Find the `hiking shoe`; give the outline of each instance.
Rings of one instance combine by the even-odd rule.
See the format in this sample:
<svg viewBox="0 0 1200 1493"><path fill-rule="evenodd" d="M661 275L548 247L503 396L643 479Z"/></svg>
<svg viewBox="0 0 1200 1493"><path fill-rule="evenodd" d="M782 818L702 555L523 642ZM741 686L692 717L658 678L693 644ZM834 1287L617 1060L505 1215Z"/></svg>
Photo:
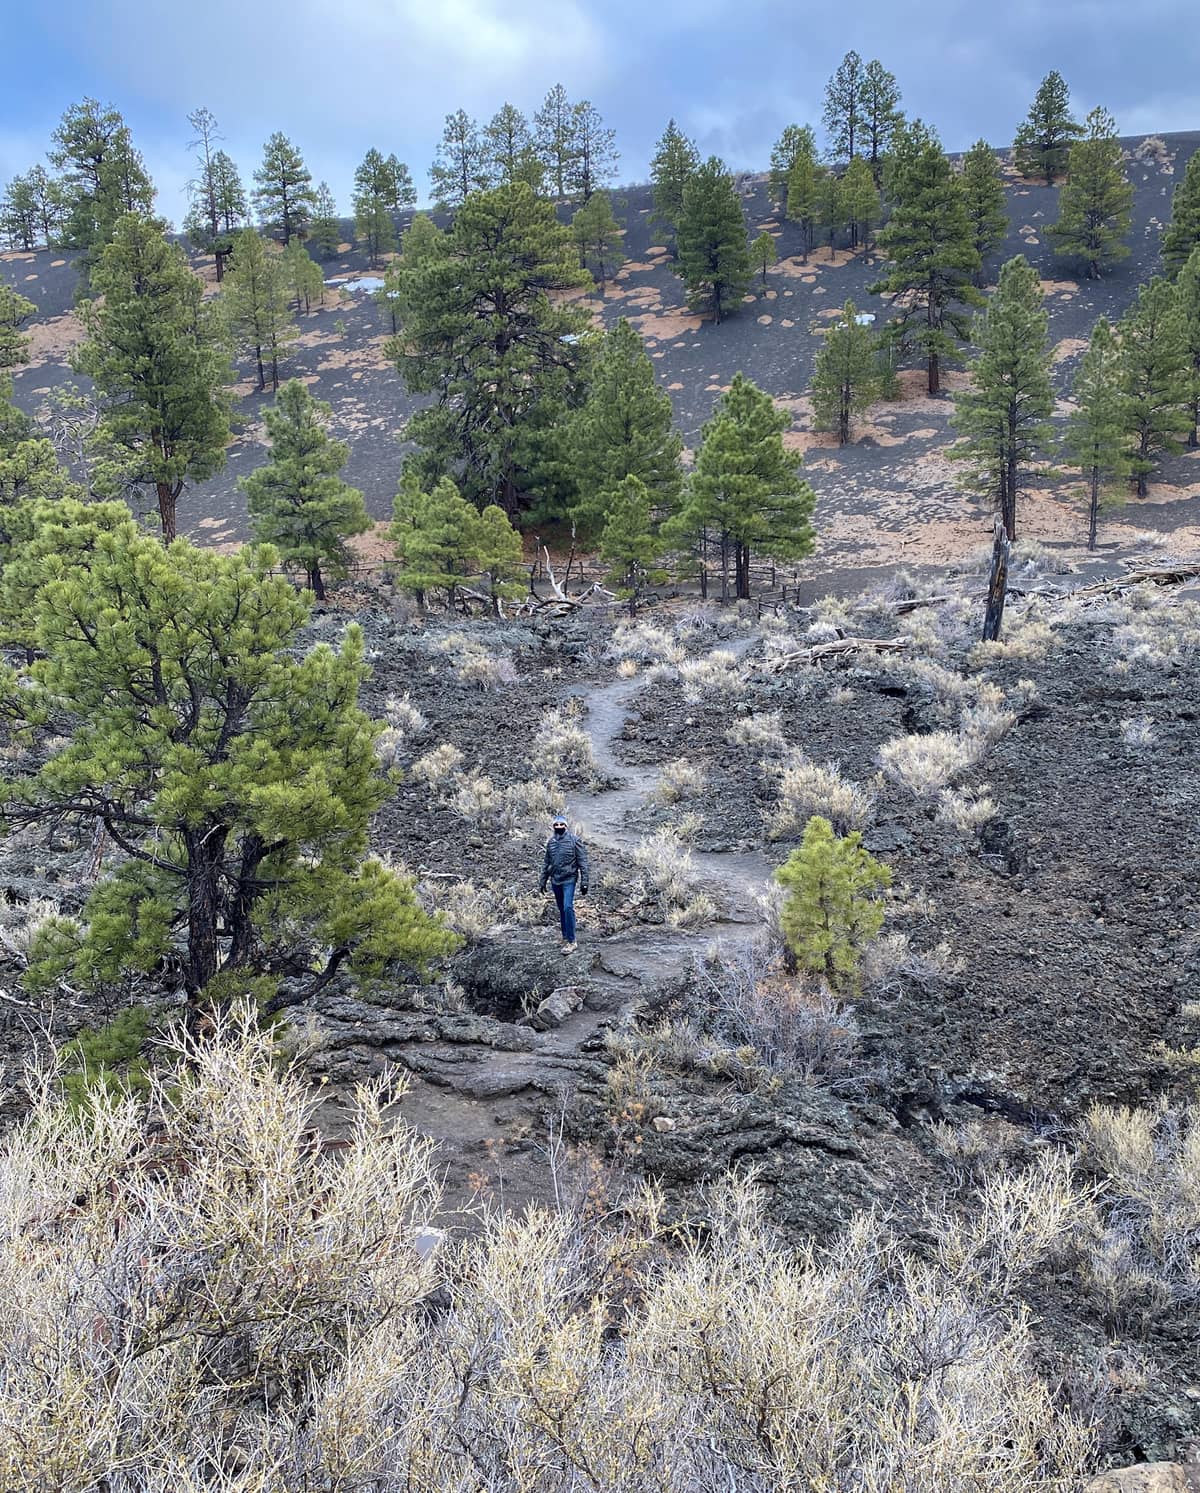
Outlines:
<svg viewBox="0 0 1200 1493"><path fill-rule="evenodd" d="M577 942L563 943L561 952L564 957L569 956L575 953L577 949Z"/></svg>

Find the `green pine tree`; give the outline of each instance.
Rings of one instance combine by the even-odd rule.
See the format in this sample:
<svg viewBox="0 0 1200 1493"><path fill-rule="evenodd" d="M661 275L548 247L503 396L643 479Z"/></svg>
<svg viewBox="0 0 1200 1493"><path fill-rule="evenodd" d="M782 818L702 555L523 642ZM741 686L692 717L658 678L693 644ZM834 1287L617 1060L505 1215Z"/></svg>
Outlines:
<svg viewBox="0 0 1200 1493"><path fill-rule="evenodd" d="M331 406L313 399L304 384L294 379L281 386L273 409L264 412L270 446L269 461L238 481L247 498L254 539L277 547L284 568L301 570L319 602L326 598L326 583L346 578L352 560L346 540L371 528L361 492L342 481L339 474L350 452L347 444L330 439L326 428Z"/></svg>
<svg viewBox="0 0 1200 1493"><path fill-rule="evenodd" d="M574 454L576 496L570 516L586 539L596 535L626 477L636 476L648 492L652 506L665 515L678 507L682 485L681 459L682 439L674 427L671 397L659 385L653 364L637 331L623 318L608 330L593 357L587 396L571 426L570 447Z"/></svg>
<svg viewBox="0 0 1200 1493"><path fill-rule="evenodd" d="M867 63L863 76L861 105L862 119L862 151L871 167L873 179L877 188L881 185L884 163L902 119L899 103L901 95L894 74L885 69L877 59Z"/></svg>
<svg viewBox="0 0 1200 1493"><path fill-rule="evenodd" d="M309 313L314 304L323 304L325 287L322 269L310 256L306 244L297 238L293 239L279 256L279 266L288 294L291 298L297 313Z"/></svg>
<svg viewBox="0 0 1200 1493"><path fill-rule="evenodd" d="M445 590L449 609L454 609L459 586L478 571L477 528L480 514L462 497L452 479L442 476L429 491L423 490L415 470L410 467L404 474L393 506L393 521L388 534L394 544L397 562L394 581L403 589L412 592L421 612L425 610L428 591Z"/></svg>
<svg viewBox="0 0 1200 1493"><path fill-rule="evenodd" d="M416 214L402 238L400 254L389 263L385 270L383 287L374 293L376 301L390 318L392 336L395 337L404 318L406 286L419 293L420 279L416 272L426 259L438 253L444 245L445 237L428 214Z"/></svg>
<svg viewBox="0 0 1200 1493"><path fill-rule="evenodd" d="M234 236L231 263L220 305L231 342L238 353L253 357L256 363L259 389L264 389L269 366L273 390L279 389L279 363L298 334L289 304L289 289L282 256L273 251L255 229L244 229Z"/></svg>
<svg viewBox="0 0 1200 1493"><path fill-rule="evenodd" d="M476 121L461 109L446 115L443 135L429 173L432 191L437 205L445 211L460 207L472 193L486 189L490 185L491 179L485 146Z"/></svg>
<svg viewBox="0 0 1200 1493"><path fill-rule="evenodd" d="M20 294L16 290L0 281L0 372L19 366L28 360L29 348L29 339L22 329L26 322L38 313L36 304Z"/></svg>
<svg viewBox="0 0 1200 1493"><path fill-rule="evenodd" d="M871 167L866 158L857 155L850 163L841 181L842 213L850 228L851 248L869 249L871 229L879 221L881 214L881 202Z"/></svg>
<svg viewBox="0 0 1200 1493"><path fill-rule="evenodd" d="M684 188L699 166L699 155L693 142L678 129L672 118L658 142L651 163L654 207L651 222L657 227L666 230L667 244L673 259L678 257L677 238L678 226L683 210Z"/></svg>
<svg viewBox="0 0 1200 1493"><path fill-rule="evenodd" d="M1191 425L1191 370L1181 310L1170 281L1157 277L1139 289L1136 302L1122 318L1118 330L1121 353L1123 414L1129 464L1139 498L1147 496L1147 480L1161 455L1178 454Z"/></svg>
<svg viewBox="0 0 1200 1493"><path fill-rule="evenodd" d="M864 850L859 832L837 837L829 820L817 815L808 821L801 844L775 872L775 880L787 893L779 918L787 948L798 967L825 980L835 993L854 995L858 990L862 949L876 937L882 925L885 910L878 894L891 884L891 871Z"/></svg>
<svg viewBox="0 0 1200 1493"><path fill-rule="evenodd" d="M770 268L777 262L778 256L775 240L769 231L763 230L751 244L751 260L754 267L760 271L764 288L767 283L767 275Z"/></svg>
<svg viewBox="0 0 1200 1493"><path fill-rule="evenodd" d="M852 49L844 57L826 86L823 120L829 140L829 154L834 161L848 163L857 155L862 153L866 80L864 64L859 54Z"/></svg>
<svg viewBox="0 0 1200 1493"><path fill-rule="evenodd" d="M879 394L875 352L875 339L867 327L858 324L856 307L852 301L846 301L840 320L832 324L816 356L813 379L810 391L813 407L814 429L837 432L840 445L850 441L852 419L867 408Z"/></svg>
<svg viewBox="0 0 1200 1493"><path fill-rule="evenodd" d="M811 519L816 499L812 487L800 474L803 456L784 447L782 436L792 417L739 372L703 430L694 472L681 513L667 526L670 540L714 532L719 546L722 602L729 600L731 564L737 600L750 596L750 559L752 551L777 559L796 560L812 552L815 540Z"/></svg>
<svg viewBox="0 0 1200 1493"><path fill-rule="evenodd" d="M1099 107L1087 115L1085 136L1070 146L1067 182L1060 195L1060 217L1048 230L1059 255L1085 262L1089 278L1099 278L1105 269L1131 253L1125 241L1130 231L1133 190L1126 177L1114 117Z"/></svg>
<svg viewBox="0 0 1200 1493"><path fill-rule="evenodd" d="M39 230L37 208L32 187L27 176L17 175L8 182L0 199L0 234L7 249L19 252L33 251L39 240Z"/></svg>
<svg viewBox="0 0 1200 1493"><path fill-rule="evenodd" d="M416 206L417 194L409 167L392 152L386 157L385 166L388 195L388 205L392 213L397 215Z"/></svg>
<svg viewBox="0 0 1200 1493"><path fill-rule="evenodd" d="M489 177L498 185L512 184L520 179L526 154L532 144L532 136L528 120L514 105L506 102L494 116L484 131L483 141Z"/></svg>
<svg viewBox="0 0 1200 1493"><path fill-rule="evenodd" d="M710 314L717 323L746 295L752 276L744 213L732 180L719 158L711 157L697 168L684 187L682 212L677 235L679 253L677 271L684 280L691 308Z"/></svg>
<svg viewBox="0 0 1200 1493"><path fill-rule="evenodd" d="M438 237L437 248L402 273L400 294L403 335L389 346L410 393L436 395L436 402L414 414L407 432L420 448L420 473L429 480L453 472L467 496L481 507L497 501L510 515L553 493L545 465L556 448L567 411L578 401L583 350L579 340L590 324L587 312L576 305L551 301L549 293L588 284L591 278L579 268L568 228L557 221L553 206L522 183L472 195L459 211L449 232ZM402 255L408 265L411 229Z"/></svg>
<svg viewBox="0 0 1200 1493"><path fill-rule="evenodd" d="M223 352L219 325L202 296L203 284L189 267L181 247L166 241L163 222L130 214L117 220L111 240L102 250L91 274L92 288L99 299L86 305L82 313L87 339L77 348L71 366L91 377L104 403L102 426L104 438L126 454L131 482L155 489L164 539L175 538L177 501L187 483L205 479L223 468L229 432L229 401L224 387L233 377Z"/></svg>
<svg viewBox="0 0 1200 1493"><path fill-rule="evenodd" d="M556 198L563 199L568 193L574 146L574 127L573 110L562 83L555 85L547 94L542 106L534 115L534 137L537 150Z"/></svg>
<svg viewBox="0 0 1200 1493"><path fill-rule="evenodd" d="M205 107L188 114L188 122L197 134L190 147L196 151L196 176L189 184L190 205L184 228L193 246L202 254L213 254L218 283L223 279L225 264L232 247L232 235L245 220L247 209L245 193L234 161L215 144L221 138L215 116Z"/></svg>
<svg viewBox="0 0 1200 1493"><path fill-rule="evenodd" d="M262 231L286 245L295 237L307 238L316 204L316 197L311 176L300 153L288 138L279 132L274 132L265 144L262 164L254 174L256 187L252 195Z"/></svg>
<svg viewBox="0 0 1200 1493"><path fill-rule="evenodd" d="M1192 251L1200 242L1200 151L1196 151L1189 160L1183 178L1174 188L1171 220L1164 231L1162 241L1162 255L1165 272L1169 279L1174 279L1190 257Z"/></svg>
<svg viewBox="0 0 1200 1493"><path fill-rule="evenodd" d="M595 191L611 183L619 156L615 144L615 131L604 126L599 112L589 100L583 100L573 106L571 116L570 159L567 181L569 191L586 203Z"/></svg>
<svg viewBox="0 0 1200 1493"><path fill-rule="evenodd" d="M967 307L982 305L982 298L971 282L980 265L960 186L937 139L924 132L905 145L902 169L890 179L899 197L894 215L877 242L888 263L884 278L870 289L890 296L893 309L900 312L887 328L902 355L911 346L918 347L926 360L928 393L938 393L942 361L959 357L957 341L968 336Z"/></svg>
<svg viewBox="0 0 1200 1493"><path fill-rule="evenodd" d="M86 277L104 245L112 238L118 221L127 214L151 215L156 193L139 152L135 149L129 129L118 111L87 97L82 102L67 109L52 136L54 144L49 154L51 163L60 173L62 224L60 242L63 247L84 249L83 272Z"/></svg>
<svg viewBox="0 0 1200 1493"><path fill-rule="evenodd" d="M520 599L526 592L519 580L525 570L521 534L515 529L499 505L488 505L474 520L472 527L473 565L485 579L494 616L502 617L504 600Z"/></svg>
<svg viewBox="0 0 1200 1493"><path fill-rule="evenodd" d="M591 272L602 293L607 282L624 261L621 246L623 231L614 217L608 192L596 189L584 202L572 217L571 230L579 251L581 266Z"/></svg>
<svg viewBox="0 0 1200 1493"><path fill-rule="evenodd" d="M1123 408L1121 353L1110 323L1102 316L1096 323L1072 388L1075 407L1068 420L1064 440L1074 464L1079 467L1087 485L1089 508L1088 551L1096 549L1099 509L1108 484L1128 475L1129 468Z"/></svg>
<svg viewBox="0 0 1200 1493"><path fill-rule="evenodd" d="M1176 281L1177 304L1182 323L1186 352L1191 368L1191 388L1188 402L1191 424L1187 445L1194 450L1200 443L1200 353L1200 243L1198 243L1181 270Z"/></svg>
<svg viewBox="0 0 1200 1493"><path fill-rule="evenodd" d="M955 396L954 424L963 439L955 454L972 463L972 479L994 498L1010 541L1015 539L1019 488L1023 469L1049 434L1049 419L1054 407L1047 336L1048 323L1038 273L1021 255L1003 265L996 290L974 325L974 339L980 352L970 366L971 386Z"/></svg>
<svg viewBox="0 0 1200 1493"><path fill-rule="evenodd" d="M1005 239L1009 222L1003 183L997 156L985 140L980 139L963 156L960 183L970 231L971 242L980 261L980 267L975 276L975 284L982 285L985 279L984 264Z"/></svg>
<svg viewBox="0 0 1200 1493"><path fill-rule="evenodd" d="M359 688L367 675L361 631L352 624L336 651L325 643L302 655L297 646L308 608L287 578L270 573L278 557L269 547L222 555L178 540L167 549L140 533L127 514L123 522L62 558L61 538L54 536L58 562L33 568L42 577L27 598L43 655L25 671L31 686L20 694L28 713L73 723L40 770L6 792L3 813L9 823L96 822L122 853L84 906L82 937L71 923L50 927L34 960L52 944L57 972L86 987L115 984L133 974L182 964L184 987L196 998L221 970L291 974L297 1001L322 988L343 964L362 980L404 967L419 969L452 949L455 940L420 910L411 882L364 857L369 821L393 790L375 761L376 725L357 706ZM26 548L46 542L39 529Z"/></svg>
<svg viewBox="0 0 1200 1493"><path fill-rule="evenodd" d="M396 197L396 186L392 170L379 150L371 147L355 172L353 200L356 238L366 246L370 267L377 266L381 258L395 249L396 239L393 214Z"/></svg>
<svg viewBox="0 0 1200 1493"><path fill-rule="evenodd" d="M1071 117L1069 88L1061 75L1055 70L1046 75L1039 87L1026 119L1018 128L1013 146L1014 160L1018 170L1025 176L1044 176L1047 186L1052 186L1056 177L1062 175L1067 168L1070 143L1083 133L1082 127Z"/></svg>
<svg viewBox="0 0 1200 1493"><path fill-rule="evenodd" d="M832 256L836 245L837 233L846 225L846 213L841 179L833 169L821 173L817 180L816 225L820 231L828 236L828 245Z"/></svg>
<svg viewBox="0 0 1200 1493"><path fill-rule="evenodd" d="M807 263L808 256L814 247L816 230L818 225L821 197L820 187L822 172L814 155L801 154L796 157L789 176L787 199L787 216L800 226L803 262Z"/></svg>
<svg viewBox="0 0 1200 1493"><path fill-rule="evenodd" d="M815 162L817 155L815 135L811 126L793 124L786 127L772 149L770 160L769 183L770 194L782 213L787 211L791 177L798 161L803 157Z"/></svg>
<svg viewBox="0 0 1200 1493"><path fill-rule="evenodd" d="M612 497L607 513L600 543L600 557L609 568L608 581L629 603L631 617L636 615L637 607L646 586L658 582L664 574L659 567L664 549L664 542L656 519L655 506L649 489L635 474L623 480Z"/></svg>
<svg viewBox="0 0 1200 1493"><path fill-rule="evenodd" d="M322 180L317 187L309 240L323 261L334 256L339 250L342 234L334 197L327 183Z"/></svg>

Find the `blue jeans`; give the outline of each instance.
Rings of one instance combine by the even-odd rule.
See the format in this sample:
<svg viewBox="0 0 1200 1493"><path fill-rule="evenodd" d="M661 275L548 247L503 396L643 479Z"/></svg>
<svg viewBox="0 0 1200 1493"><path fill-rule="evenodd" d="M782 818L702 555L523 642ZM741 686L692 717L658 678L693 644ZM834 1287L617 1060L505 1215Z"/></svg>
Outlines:
<svg viewBox="0 0 1200 1493"><path fill-rule="evenodd" d="M562 936L565 942L574 943L576 938L576 920L574 908L576 881L573 880L563 885L553 885L553 891L559 912Z"/></svg>

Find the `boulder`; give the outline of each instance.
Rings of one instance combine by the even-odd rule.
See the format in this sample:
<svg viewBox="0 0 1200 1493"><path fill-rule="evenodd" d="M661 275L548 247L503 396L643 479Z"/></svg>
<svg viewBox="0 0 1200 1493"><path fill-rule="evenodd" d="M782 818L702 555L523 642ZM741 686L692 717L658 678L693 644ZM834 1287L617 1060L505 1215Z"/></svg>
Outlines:
<svg viewBox="0 0 1200 1493"><path fill-rule="evenodd" d="M1200 1493L1200 1482L1189 1477L1188 1470L1180 1463L1159 1462L1151 1464L1141 1464L1107 1472L1086 1484L1085 1493Z"/></svg>
<svg viewBox="0 0 1200 1493"><path fill-rule="evenodd" d="M584 993L576 986L558 988L538 1004L536 1009L528 1018L528 1025L539 1031L544 1031L557 1027L584 1004Z"/></svg>

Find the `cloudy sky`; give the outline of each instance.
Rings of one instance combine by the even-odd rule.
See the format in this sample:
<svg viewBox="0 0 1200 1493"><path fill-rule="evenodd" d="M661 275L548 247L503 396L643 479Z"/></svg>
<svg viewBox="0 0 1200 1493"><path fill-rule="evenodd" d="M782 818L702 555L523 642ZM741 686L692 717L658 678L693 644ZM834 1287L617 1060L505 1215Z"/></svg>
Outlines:
<svg viewBox="0 0 1200 1493"><path fill-rule="evenodd" d="M881 60L898 78L906 111L936 125L948 149L964 147L980 136L1007 145L1043 73L1056 66L1067 77L1079 115L1100 103L1115 112L1122 134L1200 129L1200 32L1193 0L1007 0L1003 3L957 0L919 6L863 0L849 6L780 4L777 0L479 0L349 0L345 5L306 0L56 0L0 0L0 183L43 157L50 133L65 106L89 94L122 110L159 188L159 210L179 221L189 172L187 112L203 104L216 113L228 148L248 180L268 134L280 128L301 148L315 179L327 179L346 213L353 167L372 144L407 161L422 193L445 113L460 106L484 120L506 99L531 114L551 85L561 80L572 99L589 97L617 131L623 181L644 180L653 144L669 116L733 168L761 168L780 129L791 121L819 123L824 82L847 48Z"/></svg>

